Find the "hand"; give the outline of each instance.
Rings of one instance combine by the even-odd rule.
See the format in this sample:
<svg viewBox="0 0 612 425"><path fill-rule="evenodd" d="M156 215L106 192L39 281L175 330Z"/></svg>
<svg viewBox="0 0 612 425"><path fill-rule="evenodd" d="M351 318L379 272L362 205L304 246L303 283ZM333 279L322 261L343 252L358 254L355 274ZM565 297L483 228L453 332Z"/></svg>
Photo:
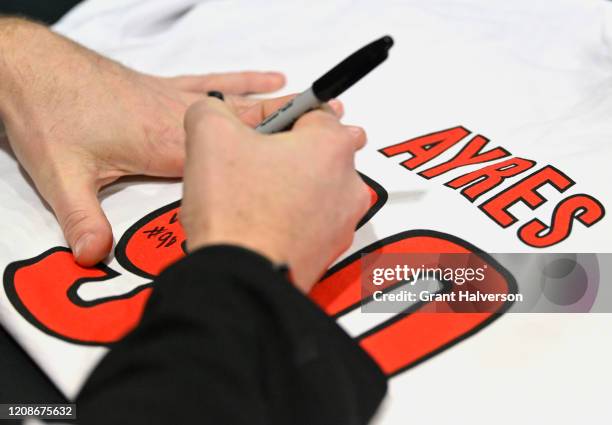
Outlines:
<svg viewBox="0 0 612 425"><path fill-rule="evenodd" d="M13 19L0 19L0 118L4 124L10 144L21 164L31 177L41 195L51 206L79 263L86 266L95 264L107 255L112 245L112 231L97 198L99 189L124 175L145 175L177 178L182 175L184 156L184 138L183 117L189 105L201 99L211 90L240 94L274 91L284 85L284 77L278 73L249 72L161 78L136 72L49 31L40 25ZM235 100L244 109L254 101Z"/></svg>
<svg viewBox="0 0 612 425"><path fill-rule="evenodd" d="M189 250L216 244L232 244L242 246L260 253L276 263L286 263L290 266L296 286L306 293L335 258L350 246L356 225L369 208L369 191L354 168L354 154L365 144L366 136L361 128L342 125L332 113L321 111L310 112L297 121L292 131L263 136L241 122L245 121L252 126L265 114L256 111L275 110L280 104L263 103L242 114L242 120L238 119L228 106L221 101L210 98L193 105L187 113L185 123L187 137L183 200L180 219L186 232ZM334 110L340 110L337 102Z"/></svg>

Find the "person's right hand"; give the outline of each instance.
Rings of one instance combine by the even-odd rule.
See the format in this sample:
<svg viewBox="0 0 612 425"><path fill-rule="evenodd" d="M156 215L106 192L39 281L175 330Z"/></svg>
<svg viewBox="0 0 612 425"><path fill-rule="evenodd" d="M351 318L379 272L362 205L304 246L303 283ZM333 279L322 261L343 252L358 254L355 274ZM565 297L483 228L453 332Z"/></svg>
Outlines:
<svg viewBox="0 0 612 425"><path fill-rule="evenodd" d="M270 135L261 135L246 125L232 111L228 105L217 99L209 98L192 106L186 114L185 125L187 136L183 202L179 218L185 230L190 251L207 245L230 244L245 247L261 254L278 264L289 264L295 285L304 292L308 291L335 258L350 246L356 225L369 208L370 196L366 185L354 168L354 154L365 145L366 135L362 128L342 125L333 113L316 110L298 120L291 131Z"/></svg>

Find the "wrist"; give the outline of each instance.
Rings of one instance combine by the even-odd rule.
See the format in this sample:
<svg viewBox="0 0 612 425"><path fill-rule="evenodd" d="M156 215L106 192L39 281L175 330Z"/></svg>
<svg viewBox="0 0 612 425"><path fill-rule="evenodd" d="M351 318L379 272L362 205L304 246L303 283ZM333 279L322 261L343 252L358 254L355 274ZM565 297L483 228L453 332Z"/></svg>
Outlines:
<svg viewBox="0 0 612 425"><path fill-rule="evenodd" d="M235 246L249 250L267 259L273 264L277 266L288 264L288 259L286 254L286 250L279 248L277 243L274 242L274 238L233 237L228 235L223 236L219 235L215 236L211 235L195 235L187 240L187 245L188 251L192 252L199 249L212 246L223 245L230 245Z"/></svg>

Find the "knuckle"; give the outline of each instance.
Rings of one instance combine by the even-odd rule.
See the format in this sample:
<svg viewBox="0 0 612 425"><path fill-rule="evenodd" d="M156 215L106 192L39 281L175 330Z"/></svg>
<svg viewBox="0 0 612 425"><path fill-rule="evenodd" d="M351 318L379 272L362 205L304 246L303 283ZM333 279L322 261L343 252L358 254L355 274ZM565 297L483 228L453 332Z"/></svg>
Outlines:
<svg viewBox="0 0 612 425"><path fill-rule="evenodd" d="M372 202L372 198L369 192L370 191L364 191L362 197L361 201L360 199L361 210L364 214L370 209Z"/></svg>
<svg viewBox="0 0 612 425"><path fill-rule="evenodd" d="M359 139L365 139L367 135L365 130L363 127L357 126L351 126L353 136Z"/></svg>
<svg viewBox="0 0 612 425"><path fill-rule="evenodd" d="M87 221L88 217L87 211L83 209L75 209L62 218L61 222L61 226L64 230L67 239L71 239L77 235L80 229L82 229L84 225Z"/></svg>
<svg viewBox="0 0 612 425"><path fill-rule="evenodd" d="M349 231L346 231L344 236L342 240L341 249L342 252L348 250L351 246L353 242L354 238L354 228L355 227L351 226Z"/></svg>
<svg viewBox="0 0 612 425"><path fill-rule="evenodd" d="M329 118L329 114L326 112L320 109L316 109L310 112L309 112L311 119L316 120L326 120Z"/></svg>
<svg viewBox="0 0 612 425"><path fill-rule="evenodd" d="M351 158L354 152L340 128L327 128L321 138L324 148L336 159L342 159Z"/></svg>
<svg viewBox="0 0 612 425"><path fill-rule="evenodd" d="M361 127L355 126L353 126L349 132L352 139L357 140L360 144L364 142L367 138L367 135L365 129Z"/></svg>
<svg viewBox="0 0 612 425"><path fill-rule="evenodd" d="M309 112L309 120L317 125L320 131L325 132L330 132L335 128L339 126L338 119L331 114L320 109Z"/></svg>
<svg viewBox="0 0 612 425"><path fill-rule="evenodd" d="M364 213L370 208L371 200L371 196L369 187L364 183L360 181L358 192L356 198L357 205L360 213Z"/></svg>

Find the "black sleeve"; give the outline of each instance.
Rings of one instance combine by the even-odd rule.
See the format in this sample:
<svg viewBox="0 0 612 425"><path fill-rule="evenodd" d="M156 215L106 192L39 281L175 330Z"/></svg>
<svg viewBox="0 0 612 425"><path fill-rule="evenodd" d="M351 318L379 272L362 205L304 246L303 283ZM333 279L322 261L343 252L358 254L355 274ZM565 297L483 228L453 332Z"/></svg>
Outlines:
<svg viewBox="0 0 612 425"><path fill-rule="evenodd" d="M86 384L77 401L77 422L81 424L184 424L191 423L225 425L365 424L370 420L386 392L386 379L380 370L364 351L332 320L299 291L263 257L242 248L227 246L216 246L198 250L170 267L159 276L140 325L111 349Z"/></svg>

